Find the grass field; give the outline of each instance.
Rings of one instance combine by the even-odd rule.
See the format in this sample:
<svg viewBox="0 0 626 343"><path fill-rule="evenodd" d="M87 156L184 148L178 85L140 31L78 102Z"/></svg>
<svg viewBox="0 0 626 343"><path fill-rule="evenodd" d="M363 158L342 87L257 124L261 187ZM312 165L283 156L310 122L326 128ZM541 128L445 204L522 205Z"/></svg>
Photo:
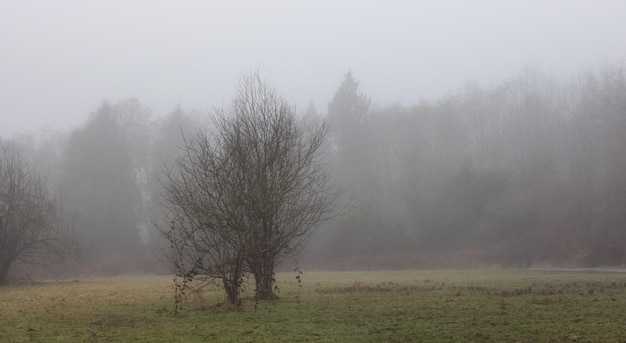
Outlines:
<svg viewBox="0 0 626 343"><path fill-rule="evenodd" d="M174 316L174 286L171 277L141 276L41 283L0 288L0 342L335 342L626 342L626 274L620 273L508 270L469 270L461 271L337 272L306 272L302 277L302 287L298 287L294 273L278 274L279 301L258 303L248 298L242 310L234 311L215 305L221 295L214 291L189 296L182 311Z"/></svg>

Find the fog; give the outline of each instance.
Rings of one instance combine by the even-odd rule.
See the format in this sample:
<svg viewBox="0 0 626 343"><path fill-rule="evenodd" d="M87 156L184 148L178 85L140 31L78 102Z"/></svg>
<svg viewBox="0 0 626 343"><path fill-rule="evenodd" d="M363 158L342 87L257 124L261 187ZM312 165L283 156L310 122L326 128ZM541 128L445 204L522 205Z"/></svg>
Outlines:
<svg viewBox="0 0 626 343"><path fill-rule="evenodd" d="M210 127L209 113L229 103L241 74L258 70L302 115L317 116L330 124L327 152L328 171L346 209L338 217L319 226L297 263L319 269L446 268L450 267L623 265L626 261L626 138L626 44L626 3L619 1L441 1L424 3L357 1L181 2L70 2L38 3L0 2L0 141L12 138L19 144L27 161L46 177L50 192L62 199L64 218L68 218L85 251L86 269L105 274L158 270L152 248L158 238L152 225L159 212L161 186L159 176L182 152L183 138Z"/></svg>
<svg viewBox="0 0 626 343"><path fill-rule="evenodd" d="M67 129L79 125L102 100L116 101L133 97L140 99L159 115L169 112L179 103L186 108L205 110L228 101L234 83L242 72L257 68L271 79L290 101L304 109L311 99L319 108L325 107L342 75L350 68L360 77L362 90L371 96L377 104L414 103L423 98L433 99L455 91L471 80L486 86L494 85L516 74L527 65L565 76L608 62L622 61L626 56L624 11L626 6L622 1L474 1L390 2L364 1L250 1L206 2L192 1L177 3L160 1L102 2L58 1L45 3L2 1L0 5L0 115L3 119L0 135L5 137L16 132L33 132L43 127Z"/></svg>

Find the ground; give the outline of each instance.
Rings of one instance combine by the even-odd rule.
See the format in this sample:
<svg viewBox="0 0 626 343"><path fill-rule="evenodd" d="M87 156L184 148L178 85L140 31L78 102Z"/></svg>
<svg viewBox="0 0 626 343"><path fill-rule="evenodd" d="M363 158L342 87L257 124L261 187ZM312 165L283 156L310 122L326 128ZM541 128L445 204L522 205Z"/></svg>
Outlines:
<svg viewBox="0 0 626 343"><path fill-rule="evenodd" d="M54 281L0 288L0 342L319 342L626 342L626 274L613 272L530 270L464 270L456 271L337 272L305 272L299 285L295 273L278 274L279 300L256 303L248 290L244 293L245 303L241 310L232 310L215 305L223 296L223 292L209 291L202 294L188 294L182 310L174 314L174 284L171 276L133 276L97 279Z"/></svg>

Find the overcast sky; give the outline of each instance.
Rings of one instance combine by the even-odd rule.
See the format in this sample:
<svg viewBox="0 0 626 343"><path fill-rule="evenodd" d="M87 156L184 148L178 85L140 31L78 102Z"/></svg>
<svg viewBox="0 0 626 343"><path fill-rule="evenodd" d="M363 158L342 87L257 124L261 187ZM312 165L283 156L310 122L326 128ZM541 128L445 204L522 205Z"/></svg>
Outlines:
<svg viewBox="0 0 626 343"><path fill-rule="evenodd" d="M383 105L395 102L410 104L423 99L434 99L461 88L470 80L488 87L515 75L527 65L559 76L576 74L604 63L624 63L626 59L626 1L572 0L513 1L497 0L473 1L312 1L26 1L0 0L0 137L17 132L33 132L45 126L61 129L77 126L106 99L114 102L133 97L138 98L157 115L168 113L179 103L186 109L208 109L228 102L238 78L243 72L257 69L278 88L285 97L303 110L311 99L323 114L328 102L349 68L374 103Z"/></svg>

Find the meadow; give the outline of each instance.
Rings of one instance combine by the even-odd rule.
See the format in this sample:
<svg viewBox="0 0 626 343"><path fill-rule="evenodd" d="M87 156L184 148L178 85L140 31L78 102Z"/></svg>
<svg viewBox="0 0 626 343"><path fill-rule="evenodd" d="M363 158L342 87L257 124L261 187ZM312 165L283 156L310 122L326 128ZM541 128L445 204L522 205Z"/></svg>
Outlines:
<svg viewBox="0 0 626 343"><path fill-rule="evenodd" d="M174 285L172 276L135 276L42 282L0 288L0 342L626 342L626 274L586 271L496 270L458 270L451 271L319 272L304 272L299 284L296 273L280 273L277 278L279 300L256 302L250 290L246 291L243 308L235 310L217 304L224 295L217 290L208 290L202 293L188 293L180 311L174 315Z"/></svg>

